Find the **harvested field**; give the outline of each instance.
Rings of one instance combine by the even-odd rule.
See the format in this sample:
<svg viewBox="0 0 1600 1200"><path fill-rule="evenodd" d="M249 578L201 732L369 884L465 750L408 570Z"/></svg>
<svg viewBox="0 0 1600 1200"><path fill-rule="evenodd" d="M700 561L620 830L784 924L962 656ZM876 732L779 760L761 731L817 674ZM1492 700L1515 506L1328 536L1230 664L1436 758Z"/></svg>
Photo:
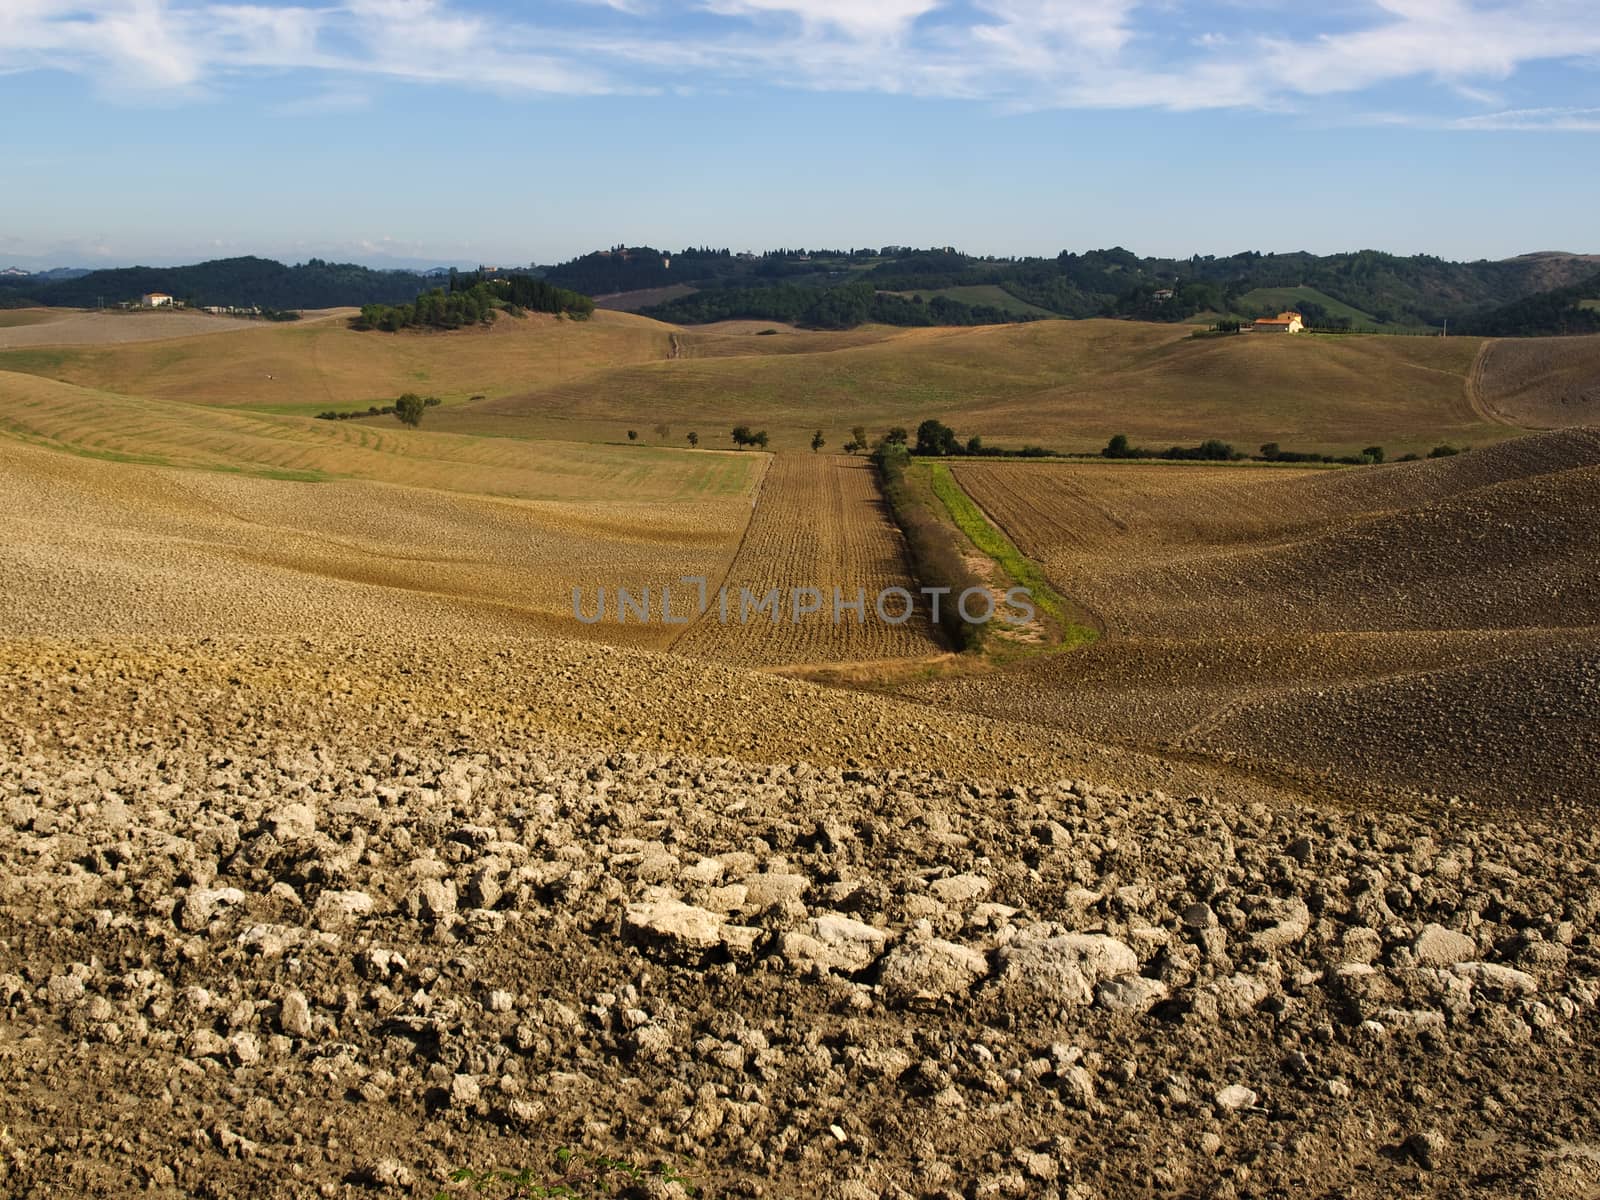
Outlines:
<svg viewBox="0 0 1600 1200"><path fill-rule="evenodd" d="M1600 432L1574 431L1531 438L1448 460L1337 472L965 463L956 477L1065 593L1095 613L1111 636L1090 650L1023 665L1009 674L920 686L915 694L986 713L1056 724L1089 736L1169 748L1307 777L1349 791L1399 785L1485 796L1600 798L1593 774L1574 766L1594 759L1600 704L1594 656L1600 644L1600 594L1593 564L1600 559Z"/></svg>
<svg viewBox="0 0 1600 1200"><path fill-rule="evenodd" d="M1483 446L1515 435L1517 431L1472 409L1465 384L1478 345L1474 339L1347 337L1190 339L1185 327L1114 321L1050 321L1023 325L954 329L859 329L843 333L787 331L761 336L771 323L747 322L672 331L680 353L600 370L560 383L544 379L508 393L439 414L440 429L562 438L615 437L618 430L667 422L678 436L692 428L710 445L740 421L769 429L779 451L801 451L820 424L831 448L842 446L857 423L875 433L934 417L995 445L1040 444L1067 452L1097 451L1119 431L1140 444L1164 446L1220 437L1250 452L1269 441L1291 449L1346 454L1380 443L1393 457L1407 451L1427 452L1442 441Z"/></svg>
<svg viewBox="0 0 1600 1200"><path fill-rule="evenodd" d="M1528 428L1559 428L1600 423L1600 335L1580 337L1501 339L1486 342L1475 365L1470 383L1477 403L1489 416Z"/></svg>
<svg viewBox="0 0 1600 1200"><path fill-rule="evenodd" d="M753 456L650 447L557 443L447 435L408 429L389 417L379 422L332 422L130 398L0 371L0 430L26 441L91 457L303 479L351 478L517 499L595 501L598 515L610 501L669 502L742 496L753 487Z"/></svg>
<svg viewBox="0 0 1600 1200"><path fill-rule="evenodd" d="M438 395L446 406L429 417L430 427L451 432L571 441L616 441L631 427L648 440L663 422L675 446L693 429L706 445L726 445L727 430L743 421L771 431L774 450L803 450L820 424L831 448L842 446L858 423L874 433L934 417L996 445L1041 444L1066 451L1098 450L1115 433L1160 446L1220 437L1250 451L1270 440L1296 450L1348 453L1379 443L1391 452L1426 451L1442 441L1483 445L1513 436L1517 430L1474 409L1465 384L1479 344L1475 339L1344 337L1191 339L1183 326L1114 321L1062 321L957 329L858 329L842 332L800 331L764 322L732 322L687 329L604 309L583 323L536 315L448 333L356 333L338 318L273 327L254 323L224 336L182 337L139 344L0 348L0 371L22 372L118 394L303 415L381 405L406 390ZM163 317L213 320L196 314L106 315L107 329ZM7 333L38 337L60 323Z"/></svg>
<svg viewBox="0 0 1600 1200"><path fill-rule="evenodd" d="M0 320L0 350L46 346L113 346L235 332L261 327L261 321L198 312L154 310L134 312L101 312L41 309L37 310L20 310L20 314L34 319L14 321L15 314L2 314L14 320ZM309 319L315 319L321 314L311 314Z"/></svg>
<svg viewBox="0 0 1600 1200"><path fill-rule="evenodd" d="M357 332L348 328L348 311L327 319L281 324L230 321L226 336L191 336L140 344L61 346L0 350L0 371L24 372L99 390L199 404L309 415L326 410L349 410L387 403L406 390L436 395L450 403L542 386L567 386L588 373L668 358L671 327L623 313L598 312L590 321L573 322L542 314L500 319L488 327L448 332ZM126 317L130 327L168 314ZM170 314L179 319L226 320L189 314ZM623 436L622 425L606 430L609 440Z"/></svg>
<svg viewBox="0 0 1600 1200"><path fill-rule="evenodd" d="M716 579L711 580L709 610L684 632L673 648L687 655L753 667L924 657L942 649L922 610L901 626L880 622L875 611L876 598L885 588L902 587L915 594L902 537L879 496L871 465L863 459L843 456L791 455L774 459L738 553L721 586L728 594L728 621L723 623ZM758 600L775 589L779 597L770 617L751 612L748 623L740 621L743 590ZM818 591L822 610L795 618L794 588ZM835 588L849 603L865 592L865 618L841 609L835 622ZM896 599L886 602L887 611L898 617L904 606ZM806 597L799 606L809 607L814 598Z"/></svg>
<svg viewBox="0 0 1600 1200"><path fill-rule="evenodd" d="M640 463L632 485L610 465L589 458L588 492L609 491L609 501L573 500L585 460L579 447L565 453L564 500L508 499L352 480L311 483L262 478L226 471L194 472L108 462L0 439L0 570L8 582L0 599L0 622L14 634L160 636L175 629L224 637L243 629L310 636L379 627L416 636L435 631L522 633L541 630L649 644L665 640L661 626L587 629L573 618L572 589L598 576L627 578L658 588L684 574L715 574L727 564L748 517L749 494L738 486L719 496L695 494L690 478L666 465L654 480ZM753 488L756 475L735 459L730 469ZM432 460L431 469L459 473L472 468Z"/></svg>
<svg viewBox="0 0 1600 1200"><path fill-rule="evenodd" d="M808 333L676 332L615 314L436 339L270 330L159 346L32 352L30 374L0 371L0 1171L0 1193L21 1198L469 1196L454 1170L528 1167L548 1185L607 1158L679 1170L704 1196L823 1200L1474 1195L1586 1200L1600 1187L1600 846L1593 829L1600 673L1594 574L1600 434L1567 431L1412 467L1331 472L972 463L956 472L1027 550L1113 618L1107 642L886 695L821 688L784 674L796 662L905 680L952 667L925 626L579 624L571 587L661 588L691 574L739 589L913 586L864 460L472 436L434 408L420 430L187 403L222 391L282 355L300 381L390 387L409 370L561 390L548 359L574 349L594 394L635 353L646 372L719 371L751 342L794 375L796 430L819 361L882 352L882 330L816 353ZM549 418L567 432L655 424L644 393L625 422L598 408ZM151 385L139 396L41 376L49 366ZM618 1195L683 1200L682 1187L656 1179ZM1444 412L1424 396L1414 419L1431 432Z"/></svg>

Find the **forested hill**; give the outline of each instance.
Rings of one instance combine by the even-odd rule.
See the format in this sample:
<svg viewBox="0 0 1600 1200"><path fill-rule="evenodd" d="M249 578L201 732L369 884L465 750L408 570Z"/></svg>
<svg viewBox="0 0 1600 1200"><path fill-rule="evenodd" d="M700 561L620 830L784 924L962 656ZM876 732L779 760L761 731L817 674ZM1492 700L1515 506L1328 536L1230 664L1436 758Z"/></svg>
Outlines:
<svg viewBox="0 0 1600 1200"><path fill-rule="evenodd" d="M1143 257L1121 248L1022 258L979 257L948 248L875 247L844 249L781 248L754 255L707 247L678 250L617 246L555 266L528 270L556 287L591 297L677 286L677 297L648 311L665 319L694 324L739 316L835 328L866 320L897 324L971 324L1054 316L1077 318L1107 316L1169 321L1218 316L1256 317L1295 307L1319 327L1416 329L1440 327L1526 333L1588 331L1598 258L1548 252L1495 261L1454 262L1428 256L1403 257L1369 250L1330 255L1247 252L1229 256ZM157 290L196 305L232 305L282 309L409 304L446 281L442 276L312 260L293 266L258 257L242 257L171 268L134 267L90 272L79 277L0 276L0 308L28 303L72 307L120 303Z"/></svg>
<svg viewBox="0 0 1600 1200"><path fill-rule="evenodd" d="M94 271L74 279L42 282L38 277L11 277L0 280L0 298L68 308L120 303L150 292L164 292L194 305L258 306L275 309L321 308L407 302L438 283L438 279L409 271L376 270L353 264L336 264L317 259L293 266L258 257L241 257L170 268L133 267Z"/></svg>
<svg viewBox="0 0 1600 1200"><path fill-rule="evenodd" d="M779 316L778 308L838 307L823 294L851 283L922 302L925 313L938 297L972 309L988 304L1015 317L1038 310L1066 317L1121 316L1177 321L1208 313L1256 317L1294 306L1318 324L1336 327L1436 328L1448 319L1453 324L1546 291L1575 284L1595 273L1596 259L1550 252L1497 261L1453 262L1430 256L1403 257L1370 250L1333 255L1242 253L1227 257L1147 258L1121 248L1025 258L976 257L947 248L779 249L756 255L702 247L676 251L618 245L548 269L544 276L558 286L597 296L687 284L698 291L652 310L656 315L688 322L719 319L730 314ZM946 307L946 313L977 320L975 313ZM731 289L741 295L714 295Z"/></svg>
<svg viewBox="0 0 1600 1200"><path fill-rule="evenodd" d="M1462 322L1460 328L1463 333L1497 337L1568 335L1600 333L1600 273L1576 284L1529 296Z"/></svg>

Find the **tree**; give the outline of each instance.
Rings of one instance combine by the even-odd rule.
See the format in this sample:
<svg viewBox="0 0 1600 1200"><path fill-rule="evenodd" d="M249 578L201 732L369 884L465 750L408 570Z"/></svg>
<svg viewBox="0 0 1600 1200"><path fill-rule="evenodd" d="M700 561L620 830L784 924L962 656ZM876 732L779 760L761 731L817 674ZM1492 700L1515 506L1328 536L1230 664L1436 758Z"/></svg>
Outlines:
<svg viewBox="0 0 1600 1200"><path fill-rule="evenodd" d="M764 430L756 432L753 436L753 442L762 449L766 449L769 440L767 432Z"/></svg>
<svg viewBox="0 0 1600 1200"><path fill-rule="evenodd" d="M403 424L413 427L419 426L426 406L423 398L415 393L405 393L396 400L394 410L396 416Z"/></svg>
<svg viewBox="0 0 1600 1200"><path fill-rule="evenodd" d="M864 449L869 445L866 427L858 424L852 428L852 444L856 450L860 450Z"/></svg>
<svg viewBox="0 0 1600 1200"><path fill-rule="evenodd" d="M754 435L748 425L736 425L732 431L732 440L741 450L746 446L754 443Z"/></svg>
<svg viewBox="0 0 1600 1200"><path fill-rule="evenodd" d="M690 446L693 448L697 447L699 440L698 433L694 431L690 431L687 435L687 439Z"/></svg>
<svg viewBox="0 0 1600 1200"><path fill-rule="evenodd" d="M960 453L960 447L953 429L934 419L929 419L922 422L918 428L914 453L923 456L944 456Z"/></svg>
<svg viewBox="0 0 1600 1200"><path fill-rule="evenodd" d="M966 445L965 452L969 455L977 455L982 454L984 449L981 437L977 435L973 435L968 441Z"/></svg>
<svg viewBox="0 0 1600 1200"><path fill-rule="evenodd" d="M889 444L897 444L904 445L910 439L907 430L903 427L896 426L890 429L885 436L884 441Z"/></svg>
<svg viewBox="0 0 1600 1200"><path fill-rule="evenodd" d="M825 440L822 429L819 429L814 432L810 445L814 453L818 452L825 443Z"/></svg>
<svg viewBox="0 0 1600 1200"><path fill-rule="evenodd" d="M1131 449L1127 435L1119 434L1112 437L1102 452L1104 457L1115 459L1131 457Z"/></svg>
<svg viewBox="0 0 1600 1200"><path fill-rule="evenodd" d="M1365 448L1362 452L1363 456L1375 464L1382 464L1385 460L1385 452L1382 446L1373 446Z"/></svg>
<svg viewBox="0 0 1600 1200"><path fill-rule="evenodd" d="M637 431L633 429L629 429L627 432L627 436L630 442L637 440L638 435Z"/></svg>

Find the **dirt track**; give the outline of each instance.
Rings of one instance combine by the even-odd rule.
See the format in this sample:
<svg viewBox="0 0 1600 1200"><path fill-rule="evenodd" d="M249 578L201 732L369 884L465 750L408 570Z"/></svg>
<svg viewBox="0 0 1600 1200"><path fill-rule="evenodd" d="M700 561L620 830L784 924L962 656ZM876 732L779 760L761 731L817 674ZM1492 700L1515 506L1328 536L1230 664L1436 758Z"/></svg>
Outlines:
<svg viewBox="0 0 1600 1200"><path fill-rule="evenodd" d="M1525 428L1552 429L1594 424L1600 420L1600 335L1552 338L1498 339L1484 342L1468 380L1468 392L1481 416Z"/></svg>

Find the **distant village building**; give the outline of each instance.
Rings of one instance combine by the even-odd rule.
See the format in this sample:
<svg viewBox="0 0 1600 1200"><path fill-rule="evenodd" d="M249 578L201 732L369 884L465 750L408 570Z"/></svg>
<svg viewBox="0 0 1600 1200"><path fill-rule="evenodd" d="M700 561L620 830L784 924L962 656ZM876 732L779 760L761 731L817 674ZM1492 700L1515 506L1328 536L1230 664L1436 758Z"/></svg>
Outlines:
<svg viewBox="0 0 1600 1200"><path fill-rule="evenodd" d="M1175 293L1173 289L1159 289L1154 292L1154 299L1158 302L1164 303L1170 301L1174 298Z"/></svg>
<svg viewBox="0 0 1600 1200"><path fill-rule="evenodd" d="M154 292L141 295L139 302L139 307L146 308L170 307L174 304L173 297L165 293Z"/></svg>
<svg viewBox="0 0 1600 1200"><path fill-rule="evenodd" d="M1258 332L1300 333L1304 328L1302 316L1299 312L1287 311L1281 313L1275 318L1263 318L1255 320L1251 329Z"/></svg>

